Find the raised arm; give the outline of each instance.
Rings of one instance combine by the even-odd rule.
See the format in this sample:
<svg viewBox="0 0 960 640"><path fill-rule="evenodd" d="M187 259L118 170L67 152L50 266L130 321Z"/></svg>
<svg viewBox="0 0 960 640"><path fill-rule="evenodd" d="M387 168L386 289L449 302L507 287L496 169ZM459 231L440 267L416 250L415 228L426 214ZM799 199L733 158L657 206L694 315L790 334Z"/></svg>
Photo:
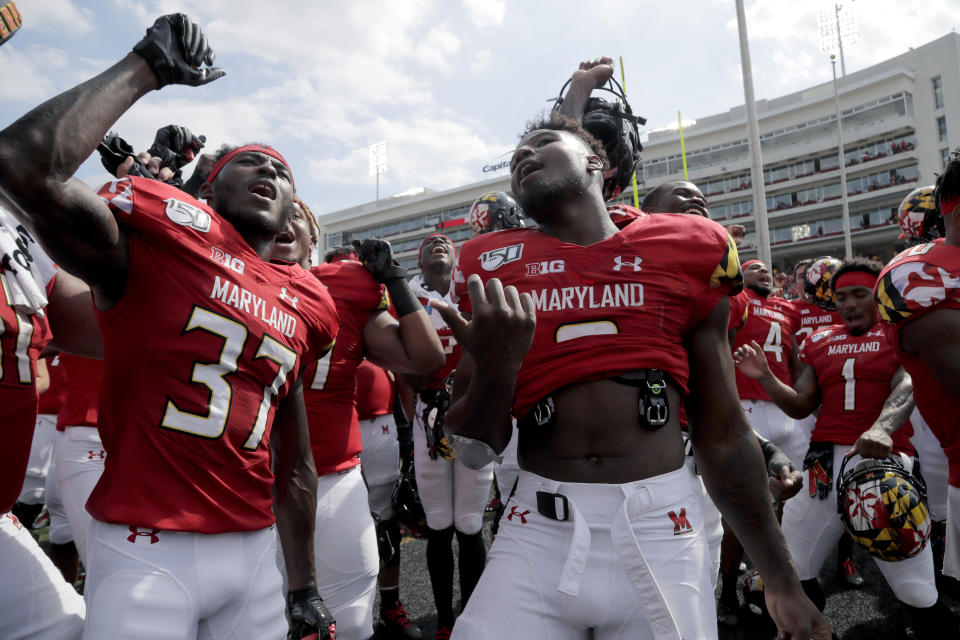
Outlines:
<svg viewBox="0 0 960 640"><path fill-rule="evenodd" d="M871 427L860 436L848 454L857 453L864 457L882 459L888 458L892 449L892 436L908 419L915 406L913 395L912 379L901 366L891 381L891 391L885 401L880 414Z"/></svg>
<svg viewBox="0 0 960 640"><path fill-rule="evenodd" d="M204 84L222 76L222 70L200 67L213 62L213 54L200 30L183 14L160 17L130 54L99 75L43 103L0 132L0 198L11 206L14 215L24 221L41 237L50 256L58 263L85 281L108 302L118 298L126 281L127 241L105 203L86 185L72 177L81 164L95 149L112 124L133 104L149 91L171 83Z"/></svg>
<svg viewBox="0 0 960 640"><path fill-rule="evenodd" d="M807 363L800 363L800 370L793 387L786 385L771 372L762 348L756 341L751 344L743 344L732 356L740 372L748 377L758 380L775 404L789 416L796 419L801 419L810 415L820 403L815 369Z"/></svg>
<svg viewBox="0 0 960 640"><path fill-rule="evenodd" d="M763 577L768 608L783 637L830 639L829 628L823 618L804 594L792 565L786 544L769 504L764 461L756 438L747 423L739 403L734 382L733 363L727 342L728 304L724 299L687 337L691 374L689 402L691 433L697 463L711 497L735 532Z"/></svg>
<svg viewBox="0 0 960 640"><path fill-rule="evenodd" d="M379 366L398 373L413 374L428 374L444 366L445 358L440 340L425 311L406 280L407 269L393 261L392 248L388 241L376 239L366 239L354 244L360 259L374 278L386 287L398 316L399 322L385 311L374 313L368 320L364 328L364 343L367 357Z"/></svg>
<svg viewBox="0 0 960 640"><path fill-rule="evenodd" d="M569 88L559 109L560 113L578 122L582 120L587 102L593 90L602 87L612 76L614 70L612 58L602 57L596 60L582 62L577 70L573 72Z"/></svg>

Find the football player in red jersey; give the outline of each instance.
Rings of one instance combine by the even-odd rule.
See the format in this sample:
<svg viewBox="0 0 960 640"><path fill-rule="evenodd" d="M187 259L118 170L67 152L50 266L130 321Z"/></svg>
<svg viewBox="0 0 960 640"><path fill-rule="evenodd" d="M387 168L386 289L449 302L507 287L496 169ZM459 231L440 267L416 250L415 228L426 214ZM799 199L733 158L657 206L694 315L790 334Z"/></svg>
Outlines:
<svg viewBox="0 0 960 640"><path fill-rule="evenodd" d="M681 401L689 394L694 452L710 493L743 540L769 586L765 597L783 636L829 638L829 627L802 591L768 502L761 452L737 402L729 347L727 295L740 287L737 250L722 227L700 216L638 213L636 219L619 231L605 210L601 188L605 154L599 144L572 120L556 117L532 124L521 139L512 161L512 190L526 213L539 223L539 230L510 230L474 238L463 245L454 276L462 310L472 315L468 322L449 306L433 301L464 347L446 425L458 458L477 467L503 449L510 434L510 414L518 416L521 475L481 581L455 627L453 638L512 637L521 629L530 637L659 638L717 638L711 571L693 465L685 462L679 419Z"/></svg>
<svg viewBox="0 0 960 640"><path fill-rule="evenodd" d="M957 417L960 407L960 247L960 151L955 151L936 184L935 199L944 223L945 237L931 242L917 245L897 255L886 265L876 286L875 295L882 319L886 324L887 338L906 370L912 376L917 409L940 441L949 463L946 548L943 573L960 580L960 428Z"/></svg>
<svg viewBox="0 0 960 640"><path fill-rule="evenodd" d="M731 309L746 305L746 319L734 335L733 349L754 340L762 342L768 362L778 377L788 383L792 380L792 371L799 367L795 351L796 315L790 302L771 295L772 279L767 266L759 260L749 260L742 265L745 289L731 304ZM755 432L781 449L798 468L809 435L774 404L760 385L737 371L736 376L737 391L748 421ZM722 543L721 560L721 594L718 606L718 620L727 627L738 624L739 599L737 585L743 550L738 538L725 521L725 531ZM735 328L731 317L731 329Z"/></svg>
<svg viewBox="0 0 960 640"><path fill-rule="evenodd" d="M357 254L321 264L309 270L326 287L335 302L341 326L334 349L305 371L309 385L304 391L314 459L319 477L315 537L318 586L337 621L338 637L350 640L364 640L373 634L372 616L379 565L377 536L370 510L368 492L359 464L362 441L357 408L357 368L365 356L391 370L411 374L425 374L442 366L445 360L439 339L426 313L405 279L406 269L393 263L391 246L386 241L367 239L357 244ZM309 207L298 201L289 229L278 237L272 256L310 268L309 253L318 236ZM419 630L410 621L395 588L382 595L381 624L402 637L419 638ZM387 517L381 531L396 549L400 547L399 523ZM398 467L397 448L394 444L393 469ZM398 320L388 312L392 298ZM399 554L397 550L395 577L399 579Z"/></svg>
<svg viewBox="0 0 960 640"><path fill-rule="evenodd" d="M849 466L862 456L883 459L894 454L909 472L913 467L915 451L909 441L912 431L908 419L913 407L911 382L886 341L872 293L881 265L858 258L841 265L833 279L837 309L843 322L812 333L800 347L801 371L792 387L779 380L770 370L760 345L756 341L739 347L733 355L740 372L760 382L773 401L790 416L800 419L819 409L803 468L808 472L808 495L788 501L784 507L783 528L797 572L810 598L822 609L826 600L817 578L825 559L846 530L836 509L838 474L844 456L853 456ZM952 617L939 599L934 580L932 551L928 544L917 556L894 562L873 558L897 598L906 605L917 637L936 637Z"/></svg>
<svg viewBox="0 0 960 640"><path fill-rule="evenodd" d="M457 366L461 355L461 348L442 316L430 307L430 320L444 347L447 361L428 376L403 376L402 381L416 392L413 414L414 469L428 528L426 557L438 619L437 640L449 638L454 622L453 599L454 560L452 542L455 534L458 543L461 601L466 605L481 575L486 559L486 549L482 535L483 513L488 500L493 476L493 461L474 469L464 465L449 448L443 428L449 397L446 380ZM431 299L453 305L452 271L456 255L455 245L447 236L437 233L424 238L417 261L423 271L411 280L411 286L421 303L427 305Z"/></svg>
<svg viewBox="0 0 960 640"><path fill-rule="evenodd" d="M641 204L641 210L650 213L664 212L693 214L709 218L706 199L698 187L693 183L682 180L675 180L663 183L647 193Z"/></svg>
<svg viewBox="0 0 960 640"><path fill-rule="evenodd" d="M28 230L0 207L0 422L4 430L4 461L0 468L0 590L0 618L3 622L3 635L14 640L29 640L40 637L58 640L76 640L81 636L85 611L84 602L39 546L29 531L30 523L23 523L11 512L24 481L38 409L37 362L39 354L53 340L52 329L58 332L53 348L76 350L92 355L99 353L99 333L90 305L88 288L65 272L57 270Z"/></svg>
<svg viewBox="0 0 960 640"><path fill-rule="evenodd" d="M332 636L333 624L316 591L313 552L316 482L302 400L300 369L329 349L338 325L332 301L321 285L299 266L264 262L291 213L293 176L281 154L265 146L247 146L221 159L199 191L209 206L167 185L142 178L124 178L95 193L72 176L115 121L144 94L170 84L203 85L222 76L204 35L184 14L159 18L131 53L100 75L50 100L0 132L0 188L16 214L38 232L54 259L90 284L104 340L104 384L111 390L110 401L100 406L99 427L107 455L104 472L86 505L90 513L87 636L193 637L209 628L230 628L236 637L279 637L287 630L280 575L274 560L277 536L285 548L290 590L287 600L290 632L298 638L310 633ZM164 624L151 623L160 614Z"/></svg>

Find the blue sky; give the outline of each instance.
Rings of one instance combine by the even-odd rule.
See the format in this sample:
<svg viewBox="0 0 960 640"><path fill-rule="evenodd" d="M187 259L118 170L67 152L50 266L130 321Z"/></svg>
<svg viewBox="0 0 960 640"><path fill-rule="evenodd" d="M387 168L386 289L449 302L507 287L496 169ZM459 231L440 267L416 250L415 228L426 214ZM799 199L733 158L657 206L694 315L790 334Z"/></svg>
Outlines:
<svg viewBox="0 0 960 640"><path fill-rule="evenodd" d="M227 76L203 88L169 87L143 98L114 128L138 149L148 146L157 127L176 122L207 136L209 146L256 141L274 144L292 163L300 195L320 214L375 199L374 178L368 175L367 145L384 139L388 142L389 172L381 177L381 197L422 186L441 190L485 179L482 167L509 153L524 122L545 107L580 60L605 55L624 57L629 102L654 127L674 122L678 108L686 120L721 112L743 102L734 0L614 1L597 8L573 0L384 0L320 1L184 0L180 2L141 0L16 0L24 21L21 31L0 49L3 89L0 99L0 126L6 126L36 104L106 68L129 50L157 15L182 10L203 26ZM757 99L770 98L830 79L828 55L820 50L816 14L831 3L746 0ZM960 27L960 3L905 0L860 0L845 3L858 17L859 42L845 47L848 72L868 66ZM106 178L96 158L82 166L78 176L94 185Z"/></svg>

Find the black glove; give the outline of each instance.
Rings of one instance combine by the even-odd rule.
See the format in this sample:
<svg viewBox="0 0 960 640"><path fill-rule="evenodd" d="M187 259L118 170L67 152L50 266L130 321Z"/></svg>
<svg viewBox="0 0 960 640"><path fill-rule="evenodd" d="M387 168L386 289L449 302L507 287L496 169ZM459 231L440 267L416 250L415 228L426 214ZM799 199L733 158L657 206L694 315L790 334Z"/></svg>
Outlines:
<svg viewBox="0 0 960 640"><path fill-rule="evenodd" d="M780 471L783 466L787 466L791 473L798 470L787 455L772 442L766 440L761 447L767 468L768 475L776 477L780 477Z"/></svg>
<svg viewBox="0 0 960 640"><path fill-rule="evenodd" d="M128 175L143 177L153 179L157 179L138 158L132 146L124 140L114 131L110 131L105 136L97 148L100 155L102 164L109 173L116 177L118 168L127 157L134 157L134 165L130 168Z"/></svg>
<svg viewBox="0 0 960 640"><path fill-rule="evenodd" d="M215 56L200 28L191 21L185 14L178 13L162 16L148 29L144 38L133 47L133 52L143 58L156 76L158 81L158 89L170 84L183 84L193 86L204 85L225 75L225 70L212 66ZM203 68L204 62L208 67Z"/></svg>
<svg viewBox="0 0 960 640"><path fill-rule="evenodd" d="M184 166L190 163L198 152L205 146L206 136L195 136L190 130L185 127L174 125L168 125L157 130L153 144L148 151L150 155L161 159L160 167L167 167L177 172Z"/></svg>
<svg viewBox="0 0 960 640"><path fill-rule="evenodd" d="M312 586L289 592L287 598L287 616L289 624L287 640L321 640L325 639L336 640L336 627L334 618L323 602L316 587Z"/></svg>
<svg viewBox="0 0 960 640"><path fill-rule="evenodd" d="M378 282L388 284L392 281L406 278L407 269L393 261L392 248L388 241L379 239L369 238L361 241L354 240L352 244L357 252L359 259Z"/></svg>

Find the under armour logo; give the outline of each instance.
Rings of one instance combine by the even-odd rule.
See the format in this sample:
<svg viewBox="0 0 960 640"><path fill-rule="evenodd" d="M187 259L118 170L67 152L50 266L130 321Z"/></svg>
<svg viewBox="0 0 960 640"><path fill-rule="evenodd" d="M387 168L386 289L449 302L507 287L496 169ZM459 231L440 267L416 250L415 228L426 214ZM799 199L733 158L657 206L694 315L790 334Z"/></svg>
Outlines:
<svg viewBox="0 0 960 640"><path fill-rule="evenodd" d="M685 508L681 508L678 515L675 511L670 511L667 515L674 524L673 535L681 535L694 532L692 526L686 515Z"/></svg>
<svg viewBox="0 0 960 640"><path fill-rule="evenodd" d="M296 309L298 301L298 297L294 295L295 296L288 295L286 287L281 287L279 297L287 302Z"/></svg>
<svg viewBox="0 0 960 640"><path fill-rule="evenodd" d="M641 269L642 258L636 256L632 258L632 262L627 262L620 256L614 257L615 263L613 270L618 272L625 266L632 266L634 272L640 271Z"/></svg>
<svg viewBox="0 0 960 640"><path fill-rule="evenodd" d="M101 449L96 451L92 450L88 450L88 460L100 459L101 460L105 459L105 451Z"/></svg>
<svg viewBox="0 0 960 640"><path fill-rule="evenodd" d="M531 512L529 510L519 511L517 506L512 506L509 514L507 519L512 521L514 516L517 516L520 520L521 525L527 523L525 516Z"/></svg>
<svg viewBox="0 0 960 640"><path fill-rule="evenodd" d="M385 435L390 433L389 424L385 424L381 426L382 432Z"/></svg>
<svg viewBox="0 0 960 640"><path fill-rule="evenodd" d="M139 536L145 536L150 538L150 544L154 544L160 541L157 535L160 531L160 529L145 529L142 531L137 527L132 525L128 527L132 534L126 538L131 543L135 543Z"/></svg>

